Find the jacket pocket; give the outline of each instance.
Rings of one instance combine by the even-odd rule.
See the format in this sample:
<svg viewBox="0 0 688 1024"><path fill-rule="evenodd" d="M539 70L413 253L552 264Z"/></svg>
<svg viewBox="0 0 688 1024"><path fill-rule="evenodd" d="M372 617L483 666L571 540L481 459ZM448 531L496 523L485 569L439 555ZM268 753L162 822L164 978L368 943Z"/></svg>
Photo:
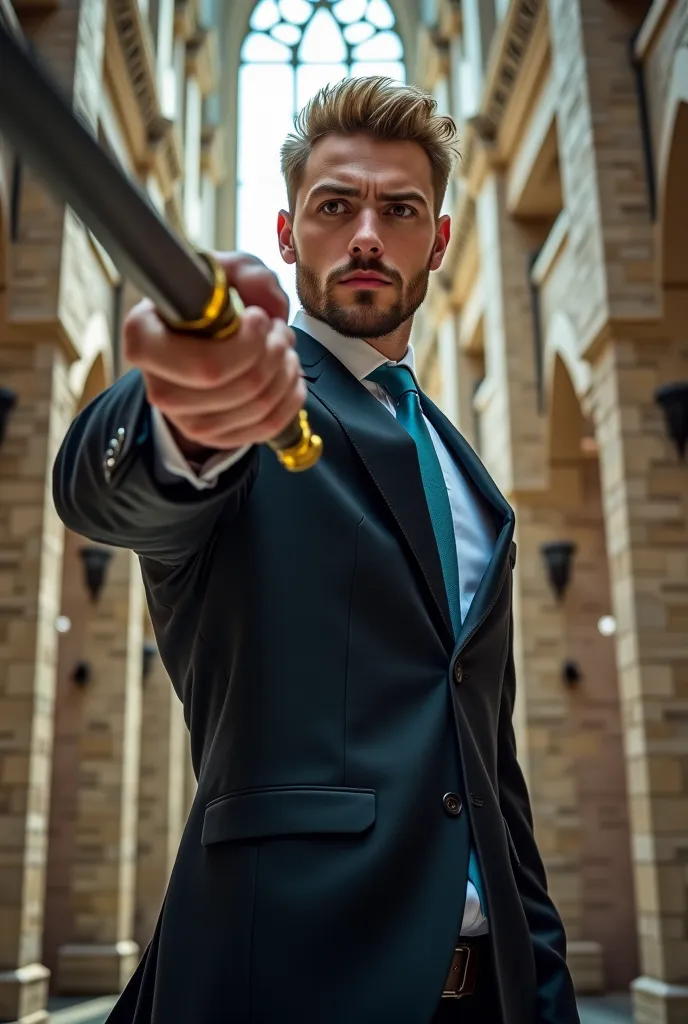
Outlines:
<svg viewBox="0 0 688 1024"><path fill-rule="evenodd" d="M502 815L510 853L515 865L520 866L520 860L512 835L508 824L505 817Z"/></svg>
<svg viewBox="0 0 688 1024"><path fill-rule="evenodd" d="M201 842L205 846L221 842L297 835L362 833L374 824L376 815L376 799L374 790L339 787L313 786L284 786L263 788L229 793L210 802L206 807Z"/></svg>

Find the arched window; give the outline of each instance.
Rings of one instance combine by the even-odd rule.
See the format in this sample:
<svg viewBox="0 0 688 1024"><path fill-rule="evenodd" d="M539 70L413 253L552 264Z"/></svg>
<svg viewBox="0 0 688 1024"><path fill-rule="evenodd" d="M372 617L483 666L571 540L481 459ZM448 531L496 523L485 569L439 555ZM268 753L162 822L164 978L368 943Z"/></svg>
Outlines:
<svg viewBox="0 0 688 1024"><path fill-rule="evenodd" d="M295 309L296 301L293 269L283 264L279 255L276 234L277 212L287 205L286 192L279 168L279 149L287 134L292 130L294 116L321 86L352 76L385 75L404 83L403 47L396 31L396 18L387 0L258 0L250 19L249 32L242 47L239 77L237 247L255 254L278 273Z"/></svg>

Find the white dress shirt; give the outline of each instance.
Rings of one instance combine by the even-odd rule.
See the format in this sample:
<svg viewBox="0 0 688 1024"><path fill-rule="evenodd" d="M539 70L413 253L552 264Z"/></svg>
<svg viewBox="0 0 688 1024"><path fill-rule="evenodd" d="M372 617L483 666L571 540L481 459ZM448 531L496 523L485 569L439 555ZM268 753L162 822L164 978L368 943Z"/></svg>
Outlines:
<svg viewBox="0 0 688 1024"><path fill-rule="evenodd" d="M454 461L431 423L424 417L443 472L451 507L456 543L459 573L461 616L464 620L489 562L495 545L495 529L475 488ZM198 489L213 488L220 474L238 461L248 451L248 446L228 454L218 453L199 466L190 464L181 453L164 418L158 409L152 407L152 431L155 449L155 476L164 483L182 477ZM300 310L296 313L292 326L303 330L325 347L396 417L394 401L383 387L365 378L388 360L363 339L345 337L317 319ZM486 934L489 929L475 888L469 880L461 932L464 937ZM415 375L413 349L410 345L400 364L408 366Z"/></svg>

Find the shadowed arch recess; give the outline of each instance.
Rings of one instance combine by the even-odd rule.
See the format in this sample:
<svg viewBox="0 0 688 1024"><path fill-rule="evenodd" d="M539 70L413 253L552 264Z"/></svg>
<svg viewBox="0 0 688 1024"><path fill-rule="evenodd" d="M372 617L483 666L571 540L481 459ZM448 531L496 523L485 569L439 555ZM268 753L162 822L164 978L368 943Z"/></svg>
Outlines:
<svg viewBox="0 0 688 1024"><path fill-rule="evenodd" d="M668 288L688 288L688 249L685 238L688 221L688 188L686 184L688 163L688 46L678 49L674 62L668 93L665 123L660 152L660 197L662 244L662 284Z"/></svg>

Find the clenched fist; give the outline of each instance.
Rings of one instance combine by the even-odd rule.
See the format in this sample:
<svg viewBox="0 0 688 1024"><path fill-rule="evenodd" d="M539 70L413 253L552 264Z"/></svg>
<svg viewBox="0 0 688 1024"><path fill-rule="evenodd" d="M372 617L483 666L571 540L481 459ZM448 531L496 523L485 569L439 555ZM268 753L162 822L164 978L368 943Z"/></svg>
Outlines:
<svg viewBox="0 0 688 1024"><path fill-rule="evenodd" d="M239 330L226 340L215 340L169 331L148 299L139 303L128 316L123 329L124 352L128 361L142 372L150 404L158 407L168 421L176 440L187 458L203 452L236 449L245 445L266 442L281 432L304 405L306 392L292 330L287 326L288 300L273 273L254 257L234 253L215 255L246 307Z"/></svg>

